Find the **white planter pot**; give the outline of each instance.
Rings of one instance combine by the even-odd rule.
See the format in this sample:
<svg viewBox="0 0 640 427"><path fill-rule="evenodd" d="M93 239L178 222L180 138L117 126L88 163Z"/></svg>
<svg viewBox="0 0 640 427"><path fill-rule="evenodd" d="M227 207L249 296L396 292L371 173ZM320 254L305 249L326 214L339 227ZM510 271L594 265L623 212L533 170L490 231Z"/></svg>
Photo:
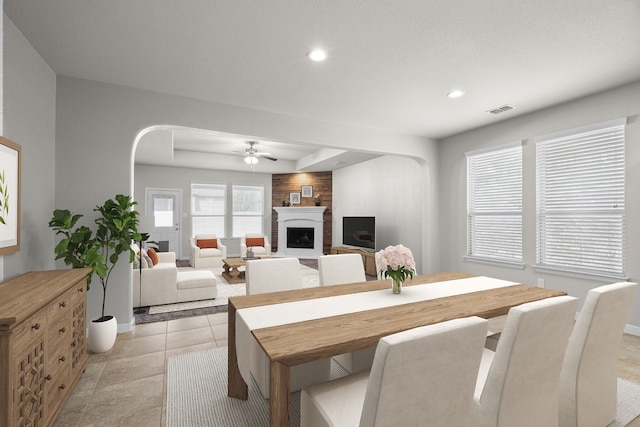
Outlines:
<svg viewBox="0 0 640 427"><path fill-rule="evenodd" d="M93 353L102 353L110 350L113 346L115 342L117 334L117 322L115 316L105 316L110 318L109 320L101 322L95 321L98 319L93 319L89 324L88 339L87 337L88 349Z"/></svg>

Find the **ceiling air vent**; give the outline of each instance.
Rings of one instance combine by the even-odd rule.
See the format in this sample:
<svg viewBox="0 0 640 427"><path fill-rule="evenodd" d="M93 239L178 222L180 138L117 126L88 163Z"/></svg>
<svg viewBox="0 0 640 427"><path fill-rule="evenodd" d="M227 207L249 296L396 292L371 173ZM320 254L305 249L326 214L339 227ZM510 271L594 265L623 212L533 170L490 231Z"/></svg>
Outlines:
<svg viewBox="0 0 640 427"><path fill-rule="evenodd" d="M506 105L490 110L488 110L487 113L493 114L495 115L514 109L515 107L511 105Z"/></svg>

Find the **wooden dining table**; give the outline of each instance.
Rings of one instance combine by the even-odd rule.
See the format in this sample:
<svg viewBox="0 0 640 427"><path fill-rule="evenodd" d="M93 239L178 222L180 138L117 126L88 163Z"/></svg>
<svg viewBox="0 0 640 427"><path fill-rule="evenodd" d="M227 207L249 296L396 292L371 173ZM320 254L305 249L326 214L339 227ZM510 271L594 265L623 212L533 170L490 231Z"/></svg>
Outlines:
<svg viewBox="0 0 640 427"><path fill-rule="evenodd" d="M521 284L501 284L499 287L379 308L254 329L250 331L264 351L270 362L270 426L289 426L290 387L289 372L291 367L305 363L376 346L381 337L418 327L470 316L490 318L507 314L509 308L525 303L567 294L563 292ZM236 337L236 313L240 310L271 305L389 289L389 299L394 297L391 293L389 280L372 281L228 298L228 396L244 400L248 399L248 387L239 369ZM452 281L474 277L466 273L447 272L416 276L403 285L409 286Z"/></svg>

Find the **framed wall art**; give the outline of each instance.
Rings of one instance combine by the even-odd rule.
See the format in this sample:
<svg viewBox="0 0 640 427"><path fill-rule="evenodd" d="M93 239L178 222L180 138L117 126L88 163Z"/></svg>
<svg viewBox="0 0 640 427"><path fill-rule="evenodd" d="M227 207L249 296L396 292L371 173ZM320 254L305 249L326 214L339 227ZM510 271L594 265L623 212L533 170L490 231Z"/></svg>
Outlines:
<svg viewBox="0 0 640 427"><path fill-rule="evenodd" d="M309 185L307 185L301 187L301 197L305 198L309 198L313 196L313 186Z"/></svg>
<svg viewBox="0 0 640 427"><path fill-rule="evenodd" d="M5 138L0 137L0 255L4 255L18 252L20 248L20 209L21 185L20 181L21 177L21 146Z"/></svg>
<svg viewBox="0 0 640 427"><path fill-rule="evenodd" d="M301 203L301 193L297 192L291 192L290 195L290 204L292 205Z"/></svg>

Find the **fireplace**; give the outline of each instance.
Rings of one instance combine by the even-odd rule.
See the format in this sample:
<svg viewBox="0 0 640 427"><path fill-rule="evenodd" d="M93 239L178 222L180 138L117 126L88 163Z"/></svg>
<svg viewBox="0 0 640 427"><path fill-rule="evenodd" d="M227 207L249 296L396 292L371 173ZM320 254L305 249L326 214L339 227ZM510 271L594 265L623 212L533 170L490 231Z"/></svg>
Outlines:
<svg viewBox="0 0 640 427"><path fill-rule="evenodd" d="M287 248L298 248L313 249L314 245L314 228L302 227L287 227Z"/></svg>
<svg viewBox="0 0 640 427"><path fill-rule="evenodd" d="M273 207L278 214L278 244L276 256L291 256L303 258L317 258L323 254L323 233L324 223L323 214L326 209L324 206L318 207L305 206L303 207Z"/></svg>

